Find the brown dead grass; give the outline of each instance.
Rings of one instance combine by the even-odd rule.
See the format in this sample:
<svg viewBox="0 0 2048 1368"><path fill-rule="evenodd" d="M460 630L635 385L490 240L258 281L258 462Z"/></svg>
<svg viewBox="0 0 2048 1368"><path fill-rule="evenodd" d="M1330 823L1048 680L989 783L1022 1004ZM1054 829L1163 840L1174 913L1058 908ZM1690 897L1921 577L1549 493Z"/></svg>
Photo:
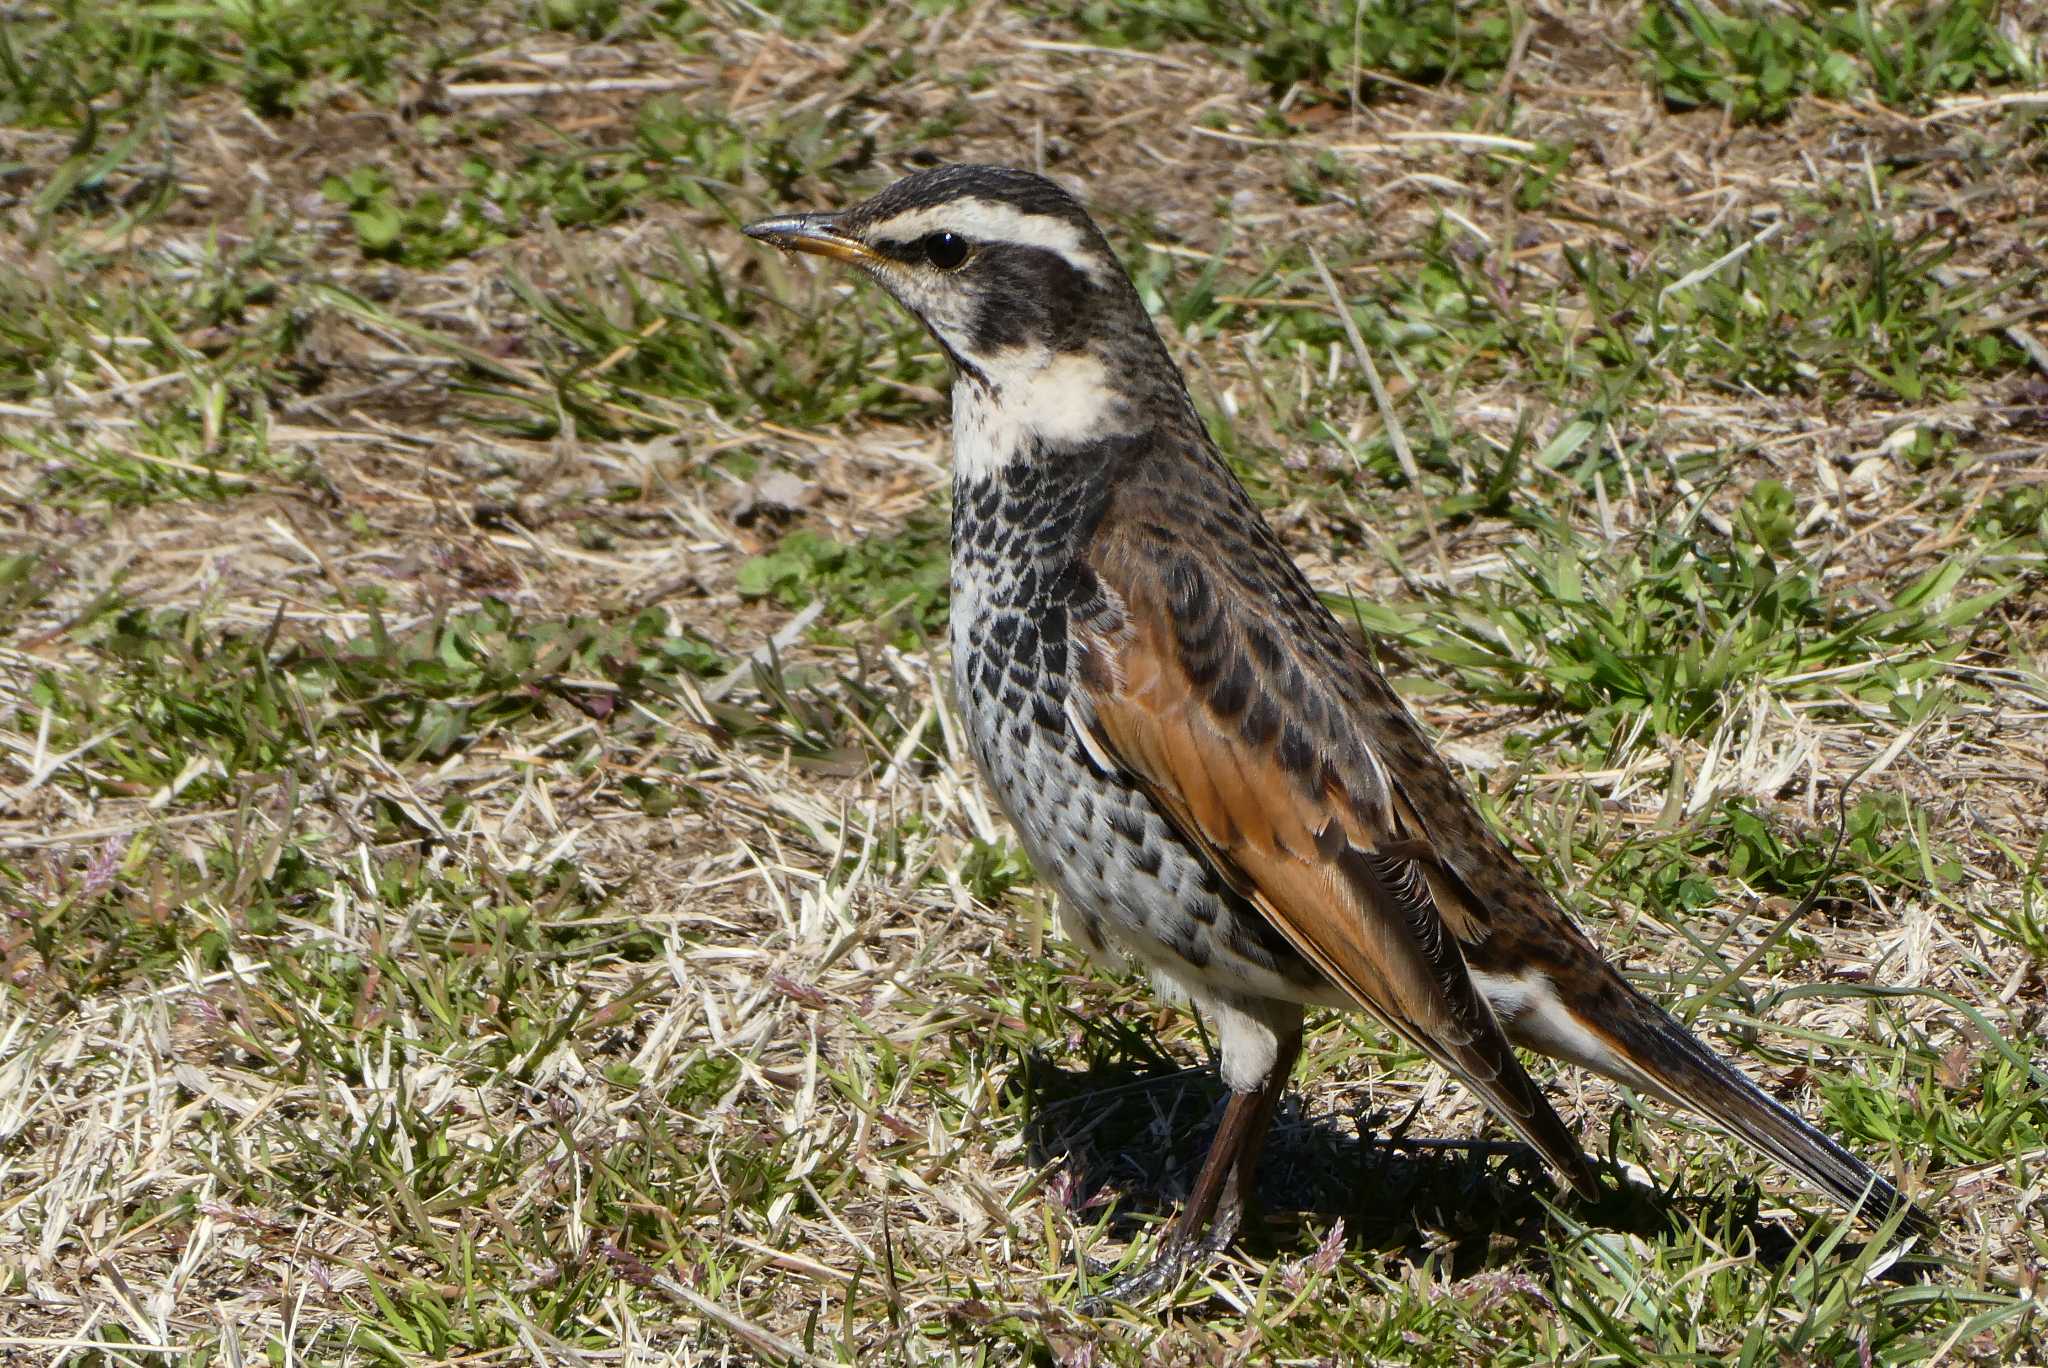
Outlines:
<svg viewBox="0 0 2048 1368"><path fill-rule="evenodd" d="M511 384L541 384L530 319L505 277L572 293L659 267L678 241L708 251L736 283L759 286L765 263L718 218L665 205L569 236L539 224L513 243L423 274L364 263L318 184L378 145L400 184L448 183L465 149L422 145L410 120L423 110L491 111L499 148L609 139L630 125L641 92L491 96L482 81L663 79L747 125L855 100L879 141L942 113L960 120L936 154L1037 165L1079 186L1105 215L1150 214L1159 250L1253 268L1264 243L1352 241L1340 277L1403 271L1413 243L1448 213L1471 225L1508 301L1549 297L1566 247L1593 241L1642 254L1667 222L1770 223L1790 197L1857 181L1870 153L1913 162L1902 221L1968 220L1950 267L1965 281L2028 267L2046 230L2048 177L1982 152L2011 145L2006 109L1960 101L1925 118L1803 101L1783 124L1729 130L1715 114L1669 115L1634 74L1625 22L1546 4L1514 74L1515 134L1577 149L1552 206L1527 214L1458 132L1469 97L1403 86L1360 108L1283 103L1284 143L1259 131L1273 98L1191 46L1142 55L1089 49L1065 30L985 4L929 24L916 55L923 75L872 94L858 64L871 34L794 39L733 25L701 55L508 31L505 48L391 110L351 102L262 126L213 93L171 111L181 191L170 212L103 244L93 269L114 290L134 260L289 207L305 271L371 297L436 341L332 310L308 319L305 392L271 415L280 474L216 505L45 508L31 465L0 467L15 547L58 546L68 579L9 643L1 846L54 888L112 838L150 829L191 847L243 818L123 788L84 757L48 770L23 682L32 670L100 668L64 625L114 582L137 604L201 608L212 627L342 639L365 629L350 586L376 584L393 628L494 595L533 613L615 615L651 603L740 658L762 650L792 615L736 592L735 570L791 524L735 520L736 488L706 466L724 448L803 475L818 497L795 521L844 538L893 530L944 494L943 410L913 426L796 433L766 414L734 427L681 403L658 415L674 430L648 441L525 440L483 430L447 390L447 339L498 358ZM703 1160L687 1193L650 1193L779 1290L761 1334L794 1335L813 1307L834 1321L852 1274L897 1259L906 1323L959 1304L948 1266L994 1277L1019 1307L1044 1276L1043 1232L1071 1221L1043 1192L1049 1173L1007 1122L986 1119L1004 1078L950 1073L947 1088L969 1119L931 1104L910 1075L856 1103L828 1075L861 1079L871 1031L916 1057L950 1034L978 1031L994 952L1036 953L1035 899L984 906L955 872L966 842L1003 832L951 728L937 654L783 641L781 659L893 680L938 764L863 755L838 775L731 744L694 688L582 775L549 759L563 737L606 727L564 706L553 727L490 740L443 767L335 753L297 819L335 867L377 860L350 818L368 798L397 801L426 820L460 794L472 813L440 843L462 867L514 869L567 855L614 895L601 917L658 930L667 958L597 1054L634 1061L649 1078L699 1046L740 1060L740 1082L714 1112L668 1118ZM276 1214L217 1204L213 1177L178 1140L196 1109L224 1109L252 1137L281 1115L333 1115L335 1094L242 1068L216 1008L227 975L56 1005L16 947L14 1005L0 1036L54 1032L43 1066L1 1077L0 1132L13 1138L0 1217L6 1331L24 1356L92 1342L111 1319L159 1327L166 1345L232 1324L250 1349L288 1324L340 1317L367 1274L396 1277L379 1211ZM1760 693L1709 736L1588 775L1500 765L1504 737L1530 723L1432 695L1418 706L1482 784L1541 803L1591 790L1615 827L1640 827L1742 792L1816 825L1849 777L1899 790L1969 871L1964 906L2007 909L2048 803L2042 600L2010 598L1959 668L1993 695L1907 734L1881 719L1814 721ZM1934 407L1685 393L1660 410L1654 441L1730 451L1796 489L1841 590L1891 583L1955 550L1955 505L2048 473L2036 379L2016 375L1965 404ZM2023 1029L2043 1008L2040 966L1934 903L1879 901L1816 927L1829 958L1792 976L1859 974L1941 989ZM595 1148L628 1131L623 1103L565 1049L520 1087L436 1103L456 1145L523 1137L539 1160L557 1128ZM768 1124L813 1156L845 1146L857 1174L797 1214L773 1213L774 1249L717 1221L719 1149ZM1377 525L1418 530L1407 494L1372 488L1368 504L1286 501L1274 515L1320 584L1377 600L1408 589L1372 554ZM2040 1193L1952 1170L1934 1194L1957 1253L2007 1277L2026 1276ZM1363 1084L1393 1116L1421 1103L1432 1134L1467 1134L1478 1112L1434 1074L1363 1077L1371 1058L1331 1043L1304 1070L1304 1109L1330 1115ZM1418 581L1460 584L1496 571L1515 530L1484 522L1396 547ZM1276 449L1297 445L1255 400L1268 377L1230 344L1188 349L1193 382ZM63 396L66 426L117 443L124 414L182 400L182 379L126 374L115 364L102 389ZM1456 395L1449 423L1503 440L1534 410L1539 443L1561 423L1510 376ZM1882 441L1909 423L1956 432L1986 463L1956 463L1917 487ZM689 802L654 820L620 787L656 750L684 758ZM1298 204L1283 173L1321 150L1356 172L1368 202ZM172 1240L120 1218L136 1191L198 1193L202 1220ZM1862 1004L1807 998L1775 1009L1777 1023L1854 1039L1868 1027ZM356 896L298 931L365 944L404 920ZM1716 933L1737 953L1784 910L1739 896ZM1918 1002L1894 1026L1967 1041L1940 1003ZM596 1005L633 990L636 973L613 964L576 985ZM499 1216L572 1199L539 1168ZM1582 1119L1613 1105L1606 1087L1573 1078L1561 1102ZM1613 490L1605 520L1618 538L1649 513L1632 490ZM1124 1001L1099 979L1069 983L1083 1013ZM37 134L0 153L47 166L63 140ZM833 202L838 171L798 183L799 203ZM882 833L919 823L893 863L875 859ZM18 268L54 271L47 247L15 242ZM1654 1157L1675 1169L1697 1138L1664 1136ZM998 78L962 98L954 78L986 65ZM1383 418L1361 400L1354 431L1375 433ZM631 506L597 502L622 485L643 491ZM679 1289L683 1324L709 1315Z"/></svg>

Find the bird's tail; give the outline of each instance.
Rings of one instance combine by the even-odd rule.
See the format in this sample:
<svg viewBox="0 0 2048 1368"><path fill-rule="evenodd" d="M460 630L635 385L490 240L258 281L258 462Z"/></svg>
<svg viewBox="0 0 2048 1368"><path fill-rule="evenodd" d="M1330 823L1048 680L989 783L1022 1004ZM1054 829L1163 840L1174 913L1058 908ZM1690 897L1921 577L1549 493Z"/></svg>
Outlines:
<svg viewBox="0 0 2048 1368"><path fill-rule="evenodd" d="M1710 1049L1667 1012L1620 983L1621 1004L1611 996L1597 1023L1565 1007L1573 1029L1541 1031L1542 1039L1526 1038L1517 1041L1576 1062L1709 1120L1820 1187L1849 1210L1876 1224L1901 1211L1907 1224L1924 1231L1932 1226L1927 1216L1868 1164L1774 1099Z"/></svg>
<svg viewBox="0 0 2048 1368"><path fill-rule="evenodd" d="M1823 1189L1847 1209L1877 1223L1902 1210L1908 1223L1923 1230L1931 1226L1927 1215L1912 1204L1884 1177L1845 1147L1776 1101L1659 1007L1638 998L1639 1009L1618 1034L1633 1063L1650 1077L1651 1091L1714 1122Z"/></svg>

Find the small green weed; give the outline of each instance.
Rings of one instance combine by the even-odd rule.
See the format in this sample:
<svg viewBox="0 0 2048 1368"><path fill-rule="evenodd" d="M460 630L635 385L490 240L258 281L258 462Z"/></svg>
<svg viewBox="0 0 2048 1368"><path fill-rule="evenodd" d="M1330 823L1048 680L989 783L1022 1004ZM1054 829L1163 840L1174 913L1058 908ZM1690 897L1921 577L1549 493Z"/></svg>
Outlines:
<svg viewBox="0 0 2048 1368"><path fill-rule="evenodd" d="M904 646L930 637L942 627L947 617L948 550L944 526L933 521L914 521L902 533L843 544L801 528L789 534L773 551L744 561L737 574L741 594L769 598L791 608L823 598L833 624L849 624L856 620L896 622L891 637Z"/></svg>
<svg viewBox="0 0 2048 1368"><path fill-rule="evenodd" d="M1688 824L1682 832L1628 841L1599 870L1596 887L1611 905L1639 908L1672 926L1685 926L1724 902L1730 878L1760 897L1783 899L1789 905L1808 903L1820 914L1851 913L1868 905L1871 888L1893 895L1923 888L1926 850L1901 798L1892 794L1868 794L1855 798L1841 822L1793 830L1781 818L1748 800L1730 799ZM1961 871L1951 860L1934 868L1935 877L1951 883ZM1786 940L1797 951L1797 937Z"/></svg>
<svg viewBox="0 0 2048 1368"><path fill-rule="evenodd" d="M2008 588L1958 595L1972 567L1962 559L1946 561L1891 589L1888 608L1851 609L1824 591L1817 570L1765 542L1712 543L1679 528L1642 538L1632 550L1586 546L1554 526L1536 544L1511 556L1517 580L1496 582L1446 601L1423 621L1376 604L1339 604L1339 612L1356 612L1366 627L1452 669L1467 692L1502 703L1547 706L1578 717L1590 737L1632 735L1645 745L1659 737L1696 735L1719 719L1731 696L1756 681L1793 696L1832 697L1838 688L1881 706L1910 709L1918 685L1935 677L1966 648L1956 633L2012 591ZM1766 482L1753 490L1744 519L1772 539L1785 535L1784 493ZM1648 729L1631 726L1637 712L1648 713Z"/></svg>
<svg viewBox="0 0 2048 1368"><path fill-rule="evenodd" d="M500 169L481 159L465 160L460 171L465 183L453 192L426 191L407 199L380 168L366 165L322 182L322 194L346 208L364 255L419 266L435 266L515 237L544 210L558 227L570 228L609 221L643 198L652 183L649 176L637 170L609 167L601 157L563 159L531 158L513 170Z"/></svg>
<svg viewBox="0 0 2048 1368"><path fill-rule="evenodd" d="M79 639L90 641L108 667L102 676L71 676L43 670L28 687L31 705L48 712L54 737L72 744L90 743L95 763L120 781L150 789L176 782L193 799L229 793L242 776L270 776L293 768L331 739L375 737L380 750L395 756L440 758L559 702L599 716L659 678L679 672L710 674L726 666L718 653L653 609L623 621L580 619L533 622L496 600L392 636L374 610L367 633L343 643L309 642L278 649L264 633L217 632L200 613L102 605L96 621L73 626ZM95 732L110 715L124 720L110 731Z"/></svg>
<svg viewBox="0 0 2048 1368"><path fill-rule="evenodd" d="M1846 231L1827 231L1780 251L1753 252L1736 268L1702 282L1687 296L1674 296L1659 322L1674 339L1691 336L1701 349L1684 364L1768 391L1811 390L1835 394L1858 384L1874 385L1907 403L1959 397L1974 380L2018 362L2018 352L1997 335L1974 327L1974 316L2009 286L2017 297L2028 288L2024 276L1982 293L1966 293L1944 286L1937 277L1954 244L1930 232L1903 242L1869 219Z"/></svg>
<svg viewBox="0 0 2048 1368"><path fill-rule="evenodd" d="M1636 41L1651 57L1651 76L1667 104L1672 108L1719 107L1736 123L1782 118L1795 98L1808 94L1839 101L1867 93L1891 106L1922 110L1937 96L1989 85L2026 83L2040 79L2039 56L2023 49L1999 27L2000 0L1954 0L1926 5L1893 5L1880 11L1869 3L1771 8L1746 2L1727 14L1697 0L1660 0L1645 7Z"/></svg>
<svg viewBox="0 0 2048 1368"><path fill-rule="evenodd" d="M530 410L533 423L550 432L563 409L576 417L580 431L598 433L667 428L677 399L735 416L772 415L776 423L817 425L855 413L870 417L928 412L931 393L949 380L943 358L915 323L870 290L826 309L787 303L797 290L785 264L766 262L775 288L759 293L734 287L702 244L677 241L667 270L624 280L609 294L545 294L513 279L549 337L569 354L557 363L557 390L543 395L508 389L503 396Z"/></svg>
<svg viewBox="0 0 2048 1368"><path fill-rule="evenodd" d="M1370 82L1353 85L1357 71L1383 72L1422 85L1456 84L1479 90L1490 86L1505 66L1512 46L1513 22L1509 5L1457 3L1453 0L1367 0L1355 5L1316 0L1166 0L1133 6L1090 2L1072 17L1097 43L1145 49L1170 41L1201 43L1238 54L1254 77L1280 92L1297 85L1326 92L1354 92L1368 100L1376 91Z"/></svg>
<svg viewBox="0 0 2048 1368"><path fill-rule="evenodd" d="M153 96L218 85L236 89L258 115L291 115L313 100L322 83L348 86L375 96L389 95L400 62L417 57L429 14L406 0L338 7L313 0L239 0L207 6L165 6L124 0L107 5L86 0L61 0L51 11L0 27L0 123L92 131L97 120L134 111Z"/></svg>

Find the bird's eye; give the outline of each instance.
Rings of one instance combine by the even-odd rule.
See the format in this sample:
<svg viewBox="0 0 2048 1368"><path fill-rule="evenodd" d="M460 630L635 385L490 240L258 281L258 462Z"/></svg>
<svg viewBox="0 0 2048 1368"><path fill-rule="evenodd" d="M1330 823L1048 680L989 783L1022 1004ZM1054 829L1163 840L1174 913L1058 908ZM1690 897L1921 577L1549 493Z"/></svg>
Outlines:
<svg viewBox="0 0 2048 1368"><path fill-rule="evenodd" d="M968 243L960 236L952 232L942 231L930 234L922 239L923 250L930 263L941 269L950 270L962 265L968 253Z"/></svg>

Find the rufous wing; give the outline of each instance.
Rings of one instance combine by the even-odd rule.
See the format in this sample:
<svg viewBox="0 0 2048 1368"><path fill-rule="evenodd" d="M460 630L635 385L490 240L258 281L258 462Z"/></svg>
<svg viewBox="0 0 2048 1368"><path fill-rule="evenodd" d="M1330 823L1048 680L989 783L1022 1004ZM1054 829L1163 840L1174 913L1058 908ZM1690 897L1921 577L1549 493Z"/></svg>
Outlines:
<svg viewBox="0 0 2048 1368"><path fill-rule="evenodd" d="M1244 707L1216 706L1217 681L1270 683L1271 663L1245 657L1221 583L1207 587L1201 639L1191 651L1168 608L1173 597L1156 562L1111 553L1093 565L1111 610L1073 630L1077 659L1074 723L1097 762L1116 766L1139 784L1186 841L1305 958L1355 1001L1470 1085L1589 1198L1601 1191L1581 1148L1525 1072L1469 974L1458 939L1485 934L1473 908L1420 832L1404 822L1405 806L1377 762L1350 745L1305 753L1301 732L1243 726ZM1202 573L1182 561L1177 574Z"/></svg>

